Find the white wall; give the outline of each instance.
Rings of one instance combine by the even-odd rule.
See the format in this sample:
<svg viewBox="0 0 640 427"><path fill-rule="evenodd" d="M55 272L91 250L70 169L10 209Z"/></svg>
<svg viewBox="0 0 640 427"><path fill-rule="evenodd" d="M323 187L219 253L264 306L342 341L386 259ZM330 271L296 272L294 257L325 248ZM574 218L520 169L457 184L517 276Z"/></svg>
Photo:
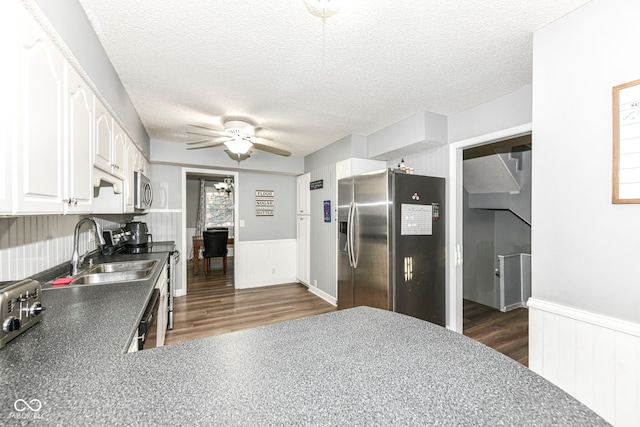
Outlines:
<svg viewBox="0 0 640 427"><path fill-rule="evenodd" d="M532 277L532 299L530 303L530 367L580 399L615 425L640 425L640 238L640 205L612 205L612 86L640 78L640 56L638 52L638 22L640 3L636 0L594 0L534 34L533 102Z"/></svg>

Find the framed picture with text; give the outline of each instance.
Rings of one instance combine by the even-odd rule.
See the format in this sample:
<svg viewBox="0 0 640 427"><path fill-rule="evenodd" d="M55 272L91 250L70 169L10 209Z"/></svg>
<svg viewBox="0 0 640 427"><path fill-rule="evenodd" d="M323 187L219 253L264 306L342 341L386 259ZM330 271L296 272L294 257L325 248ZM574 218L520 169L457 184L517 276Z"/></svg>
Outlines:
<svg viewBox="0 0 640 427"><path fill-rule="evenodd" d="M633 203L640 203L640 79L613 87L613 158L612 203L616 204Z"/></svg>

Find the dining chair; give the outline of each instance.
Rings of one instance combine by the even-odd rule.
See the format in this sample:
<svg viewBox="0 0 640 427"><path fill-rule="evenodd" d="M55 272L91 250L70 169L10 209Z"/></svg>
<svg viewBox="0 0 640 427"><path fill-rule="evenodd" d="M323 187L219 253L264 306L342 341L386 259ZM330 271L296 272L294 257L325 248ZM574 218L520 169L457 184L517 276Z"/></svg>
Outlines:
<svg viewBox="0 0 640 427"><path fill-rule="evenodd" d="M203 242L204 248L203 252L204 264L204 269L205 275L208 275L211 258L222 257L223 259L223 273L226 274L227 268L227 255L228 251L227 247L228 235L228 229L220 230L203 231Z"/></svg>

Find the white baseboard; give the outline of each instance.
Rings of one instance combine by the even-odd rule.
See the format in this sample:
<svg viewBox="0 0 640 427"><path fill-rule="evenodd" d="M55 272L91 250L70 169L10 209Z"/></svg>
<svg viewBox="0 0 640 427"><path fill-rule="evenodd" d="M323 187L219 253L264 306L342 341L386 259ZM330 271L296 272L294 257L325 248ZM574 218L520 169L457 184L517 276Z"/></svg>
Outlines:
<svg viewBox="0 0 640 427"><path fill-rule="evenodd" d="M304 285L307 286L309 291L323 299L334 306L337 306L337 300L336 298L321 290L316 287L312 286Z"/></svg>
<svg viewBox="0 0 640 427"><path fill-rule="evenodd" d="M286 283L292 283L296 281L294 277L285 278L257 281L238 283L236 281L235 288L238 289L244 289L260 287L268 286L279 285Z"/></svg>
<svg viewBox="0 0 640 427"><path fill-rule="evenodd" d="M537 299L533 298L528 300L529 314L529 368L544 377L578 399L613 425L640 425L640 325Z"/></svg>

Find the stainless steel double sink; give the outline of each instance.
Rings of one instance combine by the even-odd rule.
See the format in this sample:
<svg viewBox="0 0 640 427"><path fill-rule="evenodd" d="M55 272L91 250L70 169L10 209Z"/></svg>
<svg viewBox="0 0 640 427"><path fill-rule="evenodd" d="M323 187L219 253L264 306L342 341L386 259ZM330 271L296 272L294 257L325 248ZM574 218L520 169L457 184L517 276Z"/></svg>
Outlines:
<svg viewBox="0 0 640 427"><path fill-rule="evenodd" d="M157 260L136 260L134 261L110 262L98 264L79 274L68 284L70 285L92 285L143 280L149 279L153 273Z"/></svg>

